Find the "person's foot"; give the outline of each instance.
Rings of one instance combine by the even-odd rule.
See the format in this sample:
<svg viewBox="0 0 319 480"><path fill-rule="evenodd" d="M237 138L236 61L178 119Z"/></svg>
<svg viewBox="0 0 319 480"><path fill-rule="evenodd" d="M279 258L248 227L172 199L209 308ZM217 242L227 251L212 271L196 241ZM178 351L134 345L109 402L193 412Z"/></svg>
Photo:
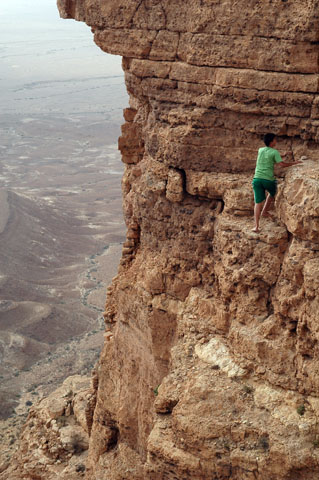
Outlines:
<svg viewBox="0 0 319 480"><path fill-rule="evenodd" d="M260 229L256 227L252 229L253 232L258 233L260 232Z"/></svg>

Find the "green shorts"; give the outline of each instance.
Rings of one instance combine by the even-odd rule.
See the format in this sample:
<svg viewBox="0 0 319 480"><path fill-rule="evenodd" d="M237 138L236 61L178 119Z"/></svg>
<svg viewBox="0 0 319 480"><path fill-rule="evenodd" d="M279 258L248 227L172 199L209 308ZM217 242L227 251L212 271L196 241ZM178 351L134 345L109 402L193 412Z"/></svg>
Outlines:
<svg viewBox="0 0 319 480"><path fill-rule="evenodd" d="M277 189L277 182L276 180L272 181L264 179L254 178L252 182L253 190L254 191L255 203L260 203L264 201L266 197L266 190L273 197L275 196Z"/></svg>

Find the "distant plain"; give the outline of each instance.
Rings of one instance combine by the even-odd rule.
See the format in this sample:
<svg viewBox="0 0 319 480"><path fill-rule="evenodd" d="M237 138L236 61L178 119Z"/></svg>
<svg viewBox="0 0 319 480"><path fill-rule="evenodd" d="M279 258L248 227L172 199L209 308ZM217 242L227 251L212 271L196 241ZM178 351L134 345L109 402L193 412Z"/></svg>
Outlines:
<svg viewBox="0 0 319 480"><path fill-rule="evenodd" d="M122 215L121 188L122 165L117 147L123 110L128 102L119 58L104 54L94 45L90 29L84 25L59 19L54 0L16 0L0 8L0 63L0 291L0 392L1 412L0 432L3 436L2 460L10 455L20 426L30 405L49 392L67 376L76 373L89 374L97 359L103 340L103 314L106 287L116 273L125 231Z"/></svg>

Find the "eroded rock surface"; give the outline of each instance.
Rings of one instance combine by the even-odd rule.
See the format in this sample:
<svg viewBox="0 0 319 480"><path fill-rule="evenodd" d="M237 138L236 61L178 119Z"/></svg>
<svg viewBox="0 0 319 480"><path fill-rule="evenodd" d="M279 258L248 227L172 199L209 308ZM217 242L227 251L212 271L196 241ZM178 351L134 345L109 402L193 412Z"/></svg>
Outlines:
<svg viewBox="0 0 319 480"><path fill-rule="evenodd" d="M78 375L66 378L63 385L47 397L31 408L28 418L21 435L19 451L14 456L9 466L0 474L0 478L4 480L16 480L23 479L34 480L39 479L56 480L60 479L73 480L84 478L91 424L95 403L95 391L89 378Z"/></svg>
<svg viewBox="0 0 319 480"><path fill-rule="evenodd" d="M316 480L319 474L318 291L319 266L318 65L319 5L317 1L177 0L58 0L61 16L85 21L93 30L96 43L105 51L122 56L130 102L119 144L126 167L123 179L124 213L128 230L119 272L108 292L105 317L108 334L99 364L97 401L90 436L86 478L90 480L187 480L225 479L240 480ZM250 185L261 135L270 130L281 136L279 146L293 157L308 156L303 165L291 168L280 182L276 206L277 221L263 220L261 234L252 233L253 197Z"/></svg>

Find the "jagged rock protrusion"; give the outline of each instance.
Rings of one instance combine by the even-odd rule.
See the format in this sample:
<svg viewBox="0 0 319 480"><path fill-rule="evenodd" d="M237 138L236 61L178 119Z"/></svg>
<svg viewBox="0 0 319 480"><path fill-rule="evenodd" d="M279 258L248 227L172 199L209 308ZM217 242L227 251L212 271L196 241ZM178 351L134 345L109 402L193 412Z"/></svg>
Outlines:
<svg viewBox="0 0 319 480"><path fill-rule="evenodd" d="M142 137L141 125L134 121L137 111L133 109L126 109L124 112L124 116L126 123L122 127L122 135L123 136L119 137L118 144L119 149L122 155L122 161L127 164L136 164L142 159L144 151L144 143Z"/></svg>
<svg viewBox="0 0 319 480"><path fill-rule="evenodd" d="M0 476L2 480L35 479L55 480L64 478L70 480L75 480L84 477L89 442L87 418L86 412L92 393L90 386L90 378L78 376L66 378L62 386L36 405L32 406L26 423L23 429L20 440L20 448L11 461L9 466Z"/></svg>
<svg viewBox="0 0 319 480"><path fill-rule="evenodd" d="M166 191L166 197L169 201L174 202L182 202L184 197L184 193L185 173L174 169L169 169L168 176Z"/></svg>

